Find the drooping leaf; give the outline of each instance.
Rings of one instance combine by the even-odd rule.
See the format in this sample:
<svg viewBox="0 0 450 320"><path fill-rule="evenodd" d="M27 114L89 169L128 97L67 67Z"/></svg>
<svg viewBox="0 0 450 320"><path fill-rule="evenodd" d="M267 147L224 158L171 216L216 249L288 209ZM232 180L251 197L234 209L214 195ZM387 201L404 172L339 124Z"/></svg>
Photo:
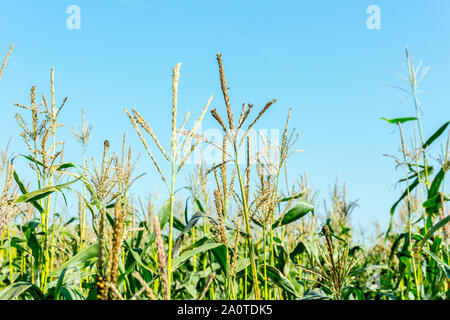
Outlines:
<svg viewBox="0 0 450 320"><path fill-rule="evenodd" d="M15 203L30 202L32 203L46 197L56 191L61 191L61 189L65 188L79 180L80 179L76 179L65 184L61 184L56 186L51 186L47 187L24 194L18 197L15 201Z"/></svg>
<svg viewBox="0 0 450 320"><path fill-rule="evenodd" d="M58 165L57 165L55 169L57 170L55 171L60 171L64 169L71 168L76 168L76 166L72 163L63 163Z"/></svg>
<svg viewBox="0 0 450 320"><path fill-rule="evenodd" d="M21 181L16 171L14 169L13 176L23 195L28 194L28 191ZM36 201L29 201L41 214L45 211L44 210L40 204Z"/></svg>
<svg viewBox="0 0 450 320"><path fill-rule="evenodd" d="M0 293L0 300L12 300L21 297L23 294L28 293L32 296L34 300L44 300L45 297L41 290L34 284L28 282L20 281L12 284L3 289Z"/></svg>
<svg viewBox="0 0 450 320"><path fill-rule="evenodd" d="M397 249L400 245L402 239L405 239L406 242L408 239L408 233L401 233L403 234L396 235L396 237L391 247L389 258L389 260L393 260L391 259L393 258L395 253L396 253Z"/></svg>
<svg viewBox="0 0 450 320"><path fill-rule="evenodd" d="M281 217L279 218L273 223L272 228L276 228L276 227L285 225L293 222L299 219L304 216L308 213L313 211L314 209L314 205L312 202L302 199L297 201L296 205L292 208L285 214Z"/></svg>
<svg viewBox="0 0 450 320"><path fill-rule="evenodd" d="M437 256L436 255L426 248L422 248L422 251L431 257L436 262L439 267L444 273L449 280L450 278L450 266L443 261Z"/></svg>
<svg viewBox="0 0 450 320"><path fill-rule="evenodd" d="M422 206L425 208L430 208L440 203L441 201L441 196L442 196L444 201L450 201L450 194L449 194L445 192L442 193L438 192L438 193L434 195L434 196L423 203Z"/></svg>
<svg viewBox="0 0 450 320"><path fill-rule="evenodd" d="M218 246L212 249L212 252L217 260L224 274L228 276L229 274L228 260L227 253L227 247L223 244L220 246Z"/></svg>
<svg viewBox="0 0 450 320"><path fill-rule="evenodd" d="M424 168L422 170L418 172L411 167L413 166L409 166L410 171L412 171L415 173L410 176L409 177L400 179L399 182L403 182L411 180L411 181L416 178L419 178L420 180L424 180L427 175L429 176L433 174L434 170L434 168L433 167L428 165L427 167L427 171L423 166L419 166Z"/></svg>
<svg viewBox="0 0 450 320"><path fill-rule="evenodd" d="M173 223L173 227L178 230L181 231L183 231L185 227L185 226L178 218L174 216Z"/></svg>
<svg viewBox="0 0 450 320"><path fill-rule="evenodd" d="M204 208L200 200L195 197L194 197L196 205L197 205L199 211L204 212L205 212Z"/></svg>
<svg viewBox="0 0 450 320"><path fill-rule="evenodd" d="M392 124L405 123L405 122L417 120L417 118L415 117L406 117L400 118L388 119L384 117L380 118Z"/></svg>
<svg viewBox="0 0 450 320"><path fill-rule="evenodd" d="M442 183L445 177L445 173L444 168L441 168L439 172L436 174L435 178L434 178L429 190L428 191L428 198L430 198L437 194Z"/></svg>
<svg viewBox="0 0 450 320"><path fill-rule="evenodd" d="M250 260L249 258L246 258L242 259L238 259L236 263L236 268L235 272L237 273L248 267L250 264Z"/></svg>
<svg viewBox="0 0 450 320"><path fill-rule="evenodd" d="M299 241L294 249L291 251L290 256L291 260L295 263L297 262L295 259L297 256L302 254L305 252L307 252L307 249L305 245L302 241Z"/></svg>
<svg viewBox="0 0 450 320"><path fill-rule="evenodd" d="M392 290L380 289L382 290L378 290L377 294L384 297L388 298L388 300L397 300L397 299L393 290Z"/></svg>
<svg viewBox="0 0 450 320"><path fill-rule="evenodd" d="M283 273L285 268L285 267L288 262L289 258L289 256L286 249L283 244L282 240L277 237L273 237L274 242L275 266L279 271L280 269Z"/></svg>
<svg viewBox="0 0 450 320"><path fill-rule="evenodd" d="M442 200L445 202L450 200L450 196L448 193L442 192L443 193L439 192L433 196L423 203L422 206L425 208L429 218L434 214L438 214L442 206L441 201Z"/></svg>
<svg viewBox="0 0 450 320"><path fill-rule="evenodd" d="M37 237L36 228L41 224L39 220L35 219L29 221L22 226L22 231L27 241L27 246L31 249L35 264L39 264L43 258L42 249L41 245Z"/></svg>
<svg viewBox="0 0 450 320"><path fill-rule="evenodd" d="M139 254L130 246L129 242L125 239L124 240L124 245L135 261L138 265L147 270L150 272L152 272L152 270L144 263L143 262Z"/></svg>
<svg viewBox="0 0 450 320"><path fill-rule="evenodd" d="M66 300L85 300L85 298L79 291L74 288L71 288L63 286L61 290L61 294L63 295Z"/></svg>
<svg viewBox="0 0 450 320"><path fill-rule="evenodd" d="M54 299L55 300L59 300L59 298L63 284L64 277L67 270L68 269L63 269L59 276L58 281L55 288Z"/></svg>
<svg viewBox="0 0 450 320"><path fill-rule="evenodd" d="M182 242L186 233L188 233L197 223L201 218L206 218L210 220L215 226L219 226L219 222L214 218L210 216L204 212L198 211L191 218L188 223L182 231L178 236L173 247L172 255L175 256L181 247ZM225 224L226 229L235 231L237 230L234 226L230 226L229 224ZM245 232L241 231L239 231L241 235L246 236L247 238L248 234Z"/></svg>
<svg viewBox="0 0 450 320"><path fill-rule="evenodd" d="M295 287L294 286L282 273L282 272L275 267L267 264L266 269L268 278L270 278L274 283L287 292L294 295L294 296L298 297L298 293L295 291ZM262 269L265 267L261 264L260 269Z"/></svg>
<svg viewBox="0 0 450 320"><path fill-rule="evenodd" d="M98 242L92 244L64 263L55 270L51 275L53 277L59 277L61 273L66 269L76 269L81 270L95 263L97 258L98 252Z"/></svg>
<svg viewBox="0 0 450 320"><path fill-rule="evenodd" d="M448 215L448 216L442 219L429 229L425 236L423 238L420 242L418 246L418 248L415 253L415 256L419 255L418 254L422 249L422 248L426 242L427 241L428 241L437 230L441 228L449 222L450 222L450 215Z"/></svg>
<svg viewBox="0 0 450 320"><path fill-rule="evenodd" d="M78 271L77 271L73 269L72 270L66 269L66 271L62 280L62 284L61 291L63 287L75 286L73 287L78 287L80 283L80 279L85 279L89 277L94 276L96 275L96 271L94 267L90 269L86 269ZM52 278L56 279L48 283L48 288L56 288L58 280L60 279L62 273L61 272L58 278L52 277Z"/></svg>
<svg viewBox="0 0 450 320"><path fill-rule="evenodd" d="M5 249L9 247L10 246L15 248L20 252L26 252L27 250L20 244L26 242L26 240L19 238L15 237L11 237L10 241L8 241L8 239L3 240L3 244L2 248Z"/></svg>
<svg viewBox="0 0 450 320"><path fill-rule="evenodd" d="M423 145L422 148L425 149L433 143L446 129L450 122L450 121L448 121L438 129Z"/></svg>
<svg viewBox="0 0 450 320"><path fill-rule="evenodd" d="M189 201L191 197L190 196L186 198L185 203L185 208L184 213L185 223L186 225L189 221L188 216L188 207Z"/></svg>
<svg viewBox="0 0 450 320"><path fill-rule="evenodd" d="M11 159L11 163L18 157L22 157L32 162L38 166L43 167L45 167L43 163L35 159L33 156L21 154L18 154ZM55 168L56 171L60 171L64 169L71 168L76 168L76 166L72 163L71 163L67 162L69 163L64 163L56 165Z"/></svg>
<svg viewBox="0 0 450 320"><path fill-rule="evenodd" d="M169 221L170 217L170 201L168 200L166 200L158 215L160 226L161 230L163 230L165 226Z"/></svg>
<svg viewBox="0 0 450 320"><path fill-rule="evenodd" d="M324 291L318 288L314 288L316 289L309 290L304 296L301 300L330 300L330 299Z"/></svg>
<svg viewBox="0 0 450 320"><path fill-rule="evenodd" d="M176 270L180 265L193 256L198 254L224 245L220 243L211 242L207 242L191 250L183 252L180 256L176 257L172 260L172 271Z"/></svg>

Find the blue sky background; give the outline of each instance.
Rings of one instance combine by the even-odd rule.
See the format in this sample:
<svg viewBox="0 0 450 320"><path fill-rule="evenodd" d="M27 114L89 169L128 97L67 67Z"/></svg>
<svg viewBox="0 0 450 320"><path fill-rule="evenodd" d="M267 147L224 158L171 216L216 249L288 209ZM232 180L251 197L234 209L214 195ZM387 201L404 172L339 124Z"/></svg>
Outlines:
<svg viewBox="0 0 450 320"><path fill-rule="evenodd" d="M169 144L171 104L171 69L178 62L182 62L179 94L180 118L190 109L193 120L197 117L210 95L215 95L212 105L225 114L218 76L215 54L220 51L223 55L232 104L239 111L242 101L248 101L259 107L273 97L279 100L258 124L259 128L282 128L289 107L293 108L291 125L296 127L301 136L296 147L308 151L290 159L290 177L307 172L310 184L326 198L337 175L347 183L349 198L359 199L360 207L354 211L353 222L369 227L375 219L387 226L389 209L401 192L393 187L399 177L390 158L384 157L382 153L395 153L398 149L398 133L379 117L414 116L414 111L410 101L399 107L404 94L384 84L403 85L393 70L401 71L404 60L404 49L407 44L411 53L431 68L422 85L428 96L422 98L424 109L424 135L429 136L449 117L450 85L450 2L445 0L425 1L412 0L382 1L164 1L125 0L119 1L16 1L2 2L0 6L0 53L3 58L12 42L16 44L0 83L1 148L12 137L12 152L23 152L24 146L18 135L19 130L14 120L14 102L29 103L29 89L34 85L48 96L50 68L55 67L57 100L69 95L69 100L61 115L61 121L65 124L58 137L67 139L66 160L81 162L80 148L71 136L68 128L80 125L81 108L85 109L87 119L95 125L87 153L100 158L104 139L109 139L113 150L120 151L122 135L125 130L136 153L142 153L137 172L149 173L134 187L134 195L153 190L160 181L124 112L124 107L136 107L153 126L165 146ZM73 3L81 8L81 30L67 30L66 25L66 8ZM366 8L373 3L381 8L381 30L368 30ZM208 114L202 127L216 127L214 120ZM185 180L181 177L177 186L182 186ZM437 155L439 151L438 144L432 151Z"/></svg>

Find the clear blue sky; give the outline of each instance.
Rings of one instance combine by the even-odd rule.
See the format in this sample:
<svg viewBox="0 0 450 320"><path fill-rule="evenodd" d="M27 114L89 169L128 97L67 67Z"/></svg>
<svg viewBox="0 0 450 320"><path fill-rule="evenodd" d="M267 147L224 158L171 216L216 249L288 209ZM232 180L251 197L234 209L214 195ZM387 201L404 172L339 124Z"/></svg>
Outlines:
<svg viewBox="0 0 450 320"><path fill-rule="evenodd" d="M142 112L166 145L170 136L171 68L178 62L182 62L179 101L181 112L191 110L195 119L211 94L215 95L212 105L223 112L224 106L220 91L215 53L223 53L232 104L238 109L244 100L259 106L276 97L279 101L259 123L259 128L274 128L282 126L289 107L293 109L291 125L296 127L300 135L297 147L308 152L293 157L290 162L290 175L295 176L307 171L311 185L326 196L337 175L348 184L349 197L360 199L360 206L354 213L353 222L367 226L376 219L386 225L389 209L401 190L392 188L398 177L390 158L383 157L383 153L397 152L398 138L393 128L378 118L383 117L411 116L414 112L410 103L399 106L404 94L383 84L403 84L393 70L400 70L404 59L404 47L408 45L412 54L431 68L421 87L430 95L422 98L424 106L424 132L427 137L450 117L450 2L446 0L348 1L147 1L142 0L90 1L3 1L0 7L0 51L2 58L13 41L16 45L0 83L1 147L11 136L15 154L24 150L14 118L13 102L28 103L30 86L36 85L39 93L49 93L50 67L55 66L57 100L69 95L69 100L61 115L61 120L65 125L60 131L60 137L71 140L66 151L66 160L80 162L80 147L70 136L69 127L79 127L81 108L85 108L87 119L95 125L87 154L100 157L103 139L109 139L113 150L120 151L122 133L126 131L136 153L142 153L137 172L148 172L134 191L153 190L159 179L123 111L125 106L135 107ZM81 8L81 30L67 30L66 25L66 8L73 3ZM368 30L366 26L366 8L373 4L381 7L381 30ZM208 114L203 127L217 126ZM179 186L183 185L185 179L179 179Z"/></svg>

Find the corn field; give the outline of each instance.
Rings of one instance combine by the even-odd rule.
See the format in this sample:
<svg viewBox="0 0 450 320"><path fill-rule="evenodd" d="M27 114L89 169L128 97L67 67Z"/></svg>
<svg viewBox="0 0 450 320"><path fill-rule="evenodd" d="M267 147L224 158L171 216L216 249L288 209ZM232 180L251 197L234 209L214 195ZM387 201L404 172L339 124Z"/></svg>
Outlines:
<svg viewBox="0 0 450 320"><path fill-rule="evenodd" d="M124 136L121 154L110 152L110 142L105 139L102 154L88 155L86 151L91 135L92 127L83 115L81 128L72 130L73 141L59 141L58 134L61 127L59 116L67 101L56 96L54 70L50 69L50 95L39 95L35 86L30 89L30 101L17 103L15 119L21 131L21 152L13 156L3 133L0 170L0 300L276 300L446 300L450 298L449 234L448 195L444 190L446 174L450 167L450 140L449 121L445 119L432 136L424 136L422 127L428 125L421 111L419 84L427 71L406 51L406 73L401 76L405 84L401 89L408 97L407 117L393 119L383 118L395 130L398 143L385 145L395 167L404 176L399 182L403 192L386 215L390 220L388 230L379 230L371 243L357 243L350 218L358 202L347 198L345 185L337 181L324 209L319 209L316 194L305 173L294 183L284 185L288 170L289 157L296 152L298 135L293 126L290 109L284 123L278 124L282 131L281 144L275 144L266 138L264 151L254 155L248 133L262 117L270 116L277 100L270 100L260 107L238 101L230 101L224 62L221 54L217 54L218 76L223 95L222 110L210 109L212 98L205 102L191 128L187 128L189 113L180 121L178 113L178 88L180 80L181 63L172 69L172 108L169 146L162 145L150 123L161 119L145 119L137 109L126 107L123 112ZM158 205L150 191L147 199L130 196L130 188L137 179L145 179L135 169L147 171L163 185L163 203ZM222 156L222 162L210 165L186 165L187 160L200 145L212 145ZM203 118L213 117L225 138L219 143L210 141L199 131ZM141 168L128 142L131 136L140 140L153 167ZM78 211L61 215L55 202L77 199ZM79 164L64 157L64 148L79 148L84 160ZM430 156L430 147L440 144L442 149L439 157ZM21 174L16 165L31 167L32 175ZM14 49L12 45L2 65L0 78ZM188 169L189 182L176 179ZM178 190L188 191L189 196L181 199Z"/></svg>

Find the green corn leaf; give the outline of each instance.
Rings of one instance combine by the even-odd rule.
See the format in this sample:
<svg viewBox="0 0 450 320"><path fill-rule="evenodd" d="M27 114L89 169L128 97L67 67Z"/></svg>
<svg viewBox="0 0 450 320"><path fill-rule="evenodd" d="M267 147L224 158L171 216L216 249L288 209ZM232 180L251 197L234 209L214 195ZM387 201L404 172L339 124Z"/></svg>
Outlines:
<svg viewBox="0 0 450 320"><path fill-rule="evenodd" d="M29 155L19 154L10 159L12 164L16 157L22 157L28 160L41 167L45 167L43 163L37 160L33 157ZM69 163L64 163L56 165L55 168L56 171L60 171L69 168L76 168L76 165L72 164L74 163L67 162Z"/></svg>
<svg viewBox="0 0 450 320"><path fill-rule="evenodd" d="M266 269L268 278L270 278L274 283L287 292L294 295L294 296L298 297L298 293L296 291L294 286L282 273L282 272L275 267L267 264ZM260 268L262 271L265 265L261 265Z"/></svg>
<svg viewBox="0 0 450 320"><path fill-rule="evenodd" d="M427 213L430 215L434 213L438 213L441 207L441 196L443 197L443 201L449 201L450 199L450 194L443 192L444 193L439 192L430 198L421 205L425 208L426 208Z"/></svg>
<svg viewBox="0 0 450 320"><path fill-rule="evenodd" d="M277 228L275 227L281 226L294 222L299 219L306 215L308 213L313 211L314 209L314 204L311 202L303 199L297 201L296 205L292 208L285 214L281 217L279 218L273 223L272 228Z"/></svg>
<svg viewBox="0 0 450 320"><path fill-rule="evenodd" d="M428 255L434 260L435 260L440 269L442 270L448 279L450 279L450 266L443 261L437 256L429 250L426 248L422 248L422 252L426 253Z"/></svg>
<svg viewBox="0 0 450 320"><path fill-rule="evenodd" d="M66 300L85 300L86 298L77 290L73 288L70 288L63 286L61 290L61 295L63 295Z"/></svg>
<svg viewBox="0 0 450 320"><path fill-rule="evenodd" d="M51 275L53 277L59 277L62 272L66 269L77 268L79 271L95 263L97 259L98 253L98 243L94 243L64 263L54 271Z"/></svg>
<svg viewBox="0 0 450 320"><path fill-rule="evenodd" d="M419 177L420 179L424 180L425 176L426 178L426 172L428 176L432 175L434 171L434 168L431 166L427 166L427 171L424 169L418 172L414 172L416 171L410 166L409 165L409 169L415 173L410 176L407 178L403 178L399 180L399 182L403 182L407 181L412 180Z"/></svg>
<svg viewBox="0 0 450 320"><path fill-rule="evenodd" d="M44 300L45 297L41 290L34 284L27 282L19 281L21 282L16 282L10 285L4 289L0 292L0 300L12 300L21 297L23 294L28 293L32 296L34 300Z"/></svg>
<svg viewBox="0 0 450 320"><path fill-rule="evenodd" d="M80 179L76 179L74 180L64 184L59 184L61 185L47 187L24 194L18 197L15 201L15 203L30 202L32 203L46 197L56 191L61 191L61 189L65 188L79 180Z"/></svg>
<svg viewBox="0 0 450 320"><path fill-rule="evenodd" d="M236 268L235 272L238 273L246 268L250 265L250 260L249 258L246 258L242 259L238 259L236 263Z"/></svg>
<svg viewBox="0 0 450 320"><path fill-rule="evenodd" d="M193 256L203 252L211 250L220 246L224 246L223 244L219 243L212 242L208 242L206 243L201 245L191 250L183 252L180 256L176 257L172 260L172 272L174 271L180 266L187 260L189 259Z"/></svg>
<svg viewBox="0 0 450 320"><path fill-rule="evenodd" d="M448 121L438 129L423 145L422 148L425 149L433 143L446 129L450 122L450 121Z"/></svg>
<svg viewBox="0 0 450 320"><path fill-rule="evenodd" d="M405 122L417 120L417 118L415 117L406 117L400 118L388 119L384 117L380 118L392 124L405 123Z"/></svg>
<svg viewBox="0 0 450 320"><path fill-rule="evenodd" d="M227 251L227 247L223 244L221 245L216 247L212 249L212 252L216 258L221 268L225 275L229 276L228 258Z"/></svg>
<svg viewBox="0 0 450 320"><path fill-rule="evenodd" d="M163 230L165 226L168 222L170 218L170 201L168 200L166 200L158 215L161 231Z"/></svg>
<svg viewBox="0 0 450 320"><path fill-rule="evenodd" d="M195 197L195 202L199 210L200 211L205 212L204 208L200 200L196 198Z"/></svg>
<svg viewBox="0 0 450 320"><path fill-rule="evenodd" d="M58 281L55 288L54 299L55 300L59 300L59 295L60 297L61 290L63 283L64 277L67 270L68 269L63 269L59 276Z"/></svg>
<svg viewBox="0 0 450 320"><path fill-rule="evenodd" d="M443 182L445 177L445 173L444 168L441 168L439 172L436 174L435 178L434 178L429 190L428 191L428 198L431 198L438 193L439 189Z"/></svg>
<svg viewBox="0 0 450 320"><path fill-rule="evenodd" d="M147 270L150 272L152 272L152 270L146 266L143 262L141 258L135 250L130 246L129 242L125 239L124 240L124 245L135 261L138 265Z"/></svg>
<svg viewBox="0 0 450 320"><path fill-rule="evenodd" d="M439 229L441 228L449 222L450 222L450 215L449 215L438 222L433 226L429 229L427 233L420 242L418 246L418 248L415 253L415 256L419 255L418 254L422 249L422 248L428 239L430 239L435 232Z"/></svg>
<svg viewBox="0 0 450 320"><path fill-rule="evenodd" d="M185 203L185 208L184 213L185 223L186 225L189 221L188 216L188 207L189 201L191 197L190 196L186 198Z"/></svg>
<svg viewBox="0 0 450 320"><path fill-rule="evenodd" d="M40 224L41 224L39 220L35 219L29 221L22 226L22 231L27 241L27 246L31 249L33 258L34 258L34 263L38 265L41 261L43 258L42 252L42 248L37 236L36 229Z"/></svg>
<svg viewBox="0 0 450 320"><path fill-rule="evenodd" d="M294 259L299 255L300 255L305 252L307 252L307 249L305 245L302 241L299 241L296 246L292 251L290 254L290 256L291 260L295 263L298 262Z"/></svg>
<svg viewBox="0 0 450 320"><path fill-rule="evenodd" d="M173 223L173 227L178 230L181 231L183 231L185 227L185 226L178 218L174 216L173 219L174 219Z"/></svg>
<svg viewBox="0 0 450 320"><path fill-rule="evenodd" d="M318 288L316 288L307 292L301 300L330 300L330 299L324 291Z"/></svg>
<svg viewBox="0 0 450 320"><path fill-rule="evenodd" d="M13 176L23 195L28 194L28 191L23 184L20 179L16 171L14 169ZM45 211L44 210L40 204L36 201L29 201L41 214Z"/></svg>
<svg viewBox="0 0 450 320"><path fill-rule="evenodd" d="M400 245L402 239L405 239L405 242L408 238L408 233L401 233L403 234L396 235L396 237L391 247L389 258L389 260L392 260L397 250Z"/></svg>
<svg viewBox="0 0 450 320"><path fill-rule="evenodd" d="M57 165L55 169L57 170L55 171L60 171L64 169L71 168L76 168L76 166L72 163L63 163L58 165Z"/></svg>
<svg viewBox="0 0 450 320"><path fill-rule="evenodd" d="M201 218L205 218L210 220L215 226L219 226L219 222L214 218L203 212L198 211L191 218L188 223L176 239L173 248L172 255L175 256L181 247L185 234L189 232L198 222ZM237 231L235 227L228 224L225 224L225 226L226 230L230 230ZM248 237L247 233L243 231L239 231L242 236Z"/></svg>

